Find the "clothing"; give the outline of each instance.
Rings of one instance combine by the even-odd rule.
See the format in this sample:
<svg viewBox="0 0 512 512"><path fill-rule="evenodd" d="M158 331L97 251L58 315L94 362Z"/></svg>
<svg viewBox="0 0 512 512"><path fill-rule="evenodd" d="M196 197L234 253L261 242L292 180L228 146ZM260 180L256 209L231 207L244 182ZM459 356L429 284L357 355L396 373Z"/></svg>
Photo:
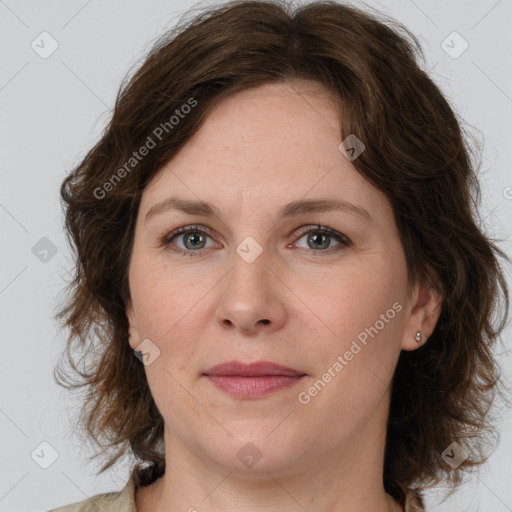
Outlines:
<svg viewBox="0 0 512 512"><path fill-rule="evenodd" d="M136 464L124 488L120 491L97 494L85 500L47 511L50 512L137 512L135 503L136 477L136 472L139 471L139 464ZM404 512L425 512L420 498L411 490L406 493Z"/></svg>
<svg viewBox="0 0 512 512"><path fill-rule="evenodd" d="M122 490L116 492L112 492L97 494L85 500L54 509L49 510L48 512L133 512L137 512L135 501L135 472L138 466L136 465L126 484Z"/></svg>

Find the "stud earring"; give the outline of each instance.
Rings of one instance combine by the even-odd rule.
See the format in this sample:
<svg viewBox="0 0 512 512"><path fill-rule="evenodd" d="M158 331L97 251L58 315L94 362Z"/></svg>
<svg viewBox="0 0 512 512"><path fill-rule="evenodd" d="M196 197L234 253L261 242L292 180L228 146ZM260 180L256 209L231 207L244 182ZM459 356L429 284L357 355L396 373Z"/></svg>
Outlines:
<svg viewBox="0 0 512 512"><path fill-rule="evenodd" d="M421 339L421 333L422 332L418 331L415 336L415 338L416 342L420 343Z"/></svg>

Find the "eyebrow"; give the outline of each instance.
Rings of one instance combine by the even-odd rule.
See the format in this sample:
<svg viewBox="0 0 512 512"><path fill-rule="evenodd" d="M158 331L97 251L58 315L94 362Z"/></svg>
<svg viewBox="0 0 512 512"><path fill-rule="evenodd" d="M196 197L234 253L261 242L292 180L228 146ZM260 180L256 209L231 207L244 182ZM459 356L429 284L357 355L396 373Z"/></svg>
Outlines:
<svg viewBox="0 0 512 512"><path fill-rule="evenodd" d="M286 218L299 216L304 214L322 212L333 210L343 212L370 222L374 222L373 217L362 207L345 201L333 199L314 199L310 200L299 200L288 203L281 208L278 214L278 218ZM151 207L144 218L146 223L150 217L169 211L180 211L189 215L210 216L215 216L224 222L222 215L219 209L210 203L199 200L182 199L175 197L170 197Z"/></svg>

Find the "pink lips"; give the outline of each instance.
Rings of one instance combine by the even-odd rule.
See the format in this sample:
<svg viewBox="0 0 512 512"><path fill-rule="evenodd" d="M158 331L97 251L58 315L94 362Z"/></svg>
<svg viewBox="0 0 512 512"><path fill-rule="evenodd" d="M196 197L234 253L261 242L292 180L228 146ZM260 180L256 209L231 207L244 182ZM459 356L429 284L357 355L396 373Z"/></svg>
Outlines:
<svg viewBox="0 0 512 512"><path fill-rule="evenodd" d="M292 386L298 382L305 374L290 368L270 362L265 361L247 364L237 361L230 361L214 366L204 373L215 386L223 391L240 398L255 398L265 396L269 394Z"/></svg>

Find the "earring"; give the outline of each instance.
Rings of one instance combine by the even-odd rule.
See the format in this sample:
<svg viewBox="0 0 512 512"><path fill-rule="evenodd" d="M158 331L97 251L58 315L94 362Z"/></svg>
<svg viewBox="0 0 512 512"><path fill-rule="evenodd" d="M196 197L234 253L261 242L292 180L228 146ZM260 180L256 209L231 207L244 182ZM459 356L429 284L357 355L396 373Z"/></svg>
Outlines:
<svg viewBox="0 0 512 512"><path fill-rule="evenodd" d="M416 342L420 343L421 339L421 333L422 332L418 331L415 336L415 338Z"/></svg>

